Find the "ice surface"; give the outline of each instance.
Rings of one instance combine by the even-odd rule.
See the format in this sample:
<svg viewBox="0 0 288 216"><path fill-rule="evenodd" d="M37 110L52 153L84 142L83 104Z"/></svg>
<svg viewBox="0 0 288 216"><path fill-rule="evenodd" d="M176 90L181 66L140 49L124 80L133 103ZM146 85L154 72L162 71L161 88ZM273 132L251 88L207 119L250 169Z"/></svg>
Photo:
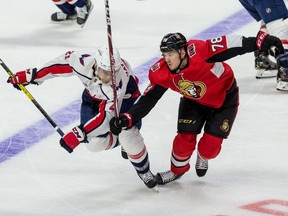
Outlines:
<svg viewBox="0 0 288 216"><path fill-rule="evenodd" d="M234 127L229 138L224 141L221 154L215 159L209 162L209 170L205 178L198 178L195 173L194 166L196 155L191 157L191 170L178 181L159 188L159 194L146 188L128 161L121 158L119 149L98 153L91 153L83 146L79 146L71 155L58 146L59 136L25 95L8 85L6 72L0 68L1 103L0 110L1 119L0 126L1 162L0 167L0 216L7 216L96 216L135 216L160 215L171 216L178 215L213 216L288 215L287 128L288 107L287 92L277 92L275 79L255 80L254 58L252 53L228 60L234 70L240 89L240 108ZM165 33L180 31L188 37L205 38L230 33L252 36L256 35L259 25L246 14L238 1L213 0L203 0L196 3L190 0L142 0L110 0L110 8L113 42L119 49L122 56L130 62L141 78L141 89L145 88L147 84L145 68L154 62L150 59L159 57L158 44ZM74 23L66 24L50 23L50 15L58 9L51 1L36 0L24 1L9 0L1 3L1 11L0 58L14 71L41 65L68 50L83 49L91 50L107 42L104 1L94 0L94 9L83 30ZM149 151L151 168L154 173L169 169L170 161L171 143L175 135L179 95L169 90L151 112L143 121L142 133ZM79 122L78 116L79 103L83 87L77 78L60 78L47 81L41 86L29 86L28 89L45 110L55 118L63 131L67 131ZM20 148L27 149L13 156Z"/></svg>

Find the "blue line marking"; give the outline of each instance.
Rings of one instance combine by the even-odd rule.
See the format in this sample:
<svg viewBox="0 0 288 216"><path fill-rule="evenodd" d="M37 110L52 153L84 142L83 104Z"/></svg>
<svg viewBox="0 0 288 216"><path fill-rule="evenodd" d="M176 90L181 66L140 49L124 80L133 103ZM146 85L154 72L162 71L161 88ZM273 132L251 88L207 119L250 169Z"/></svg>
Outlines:
<svg viewBox="0 0 288 216"><path fill-rule="evenodd" d="M37 122L29 127L25 129L20 131L14 135L0 142L0 163L1 163L11 158L26 149L46 138L55 132L54 128L50 124L46 119L44 119ZM218 36L230 34L253 21L250 15L244 10L240 10L240 11L230 16L209 28L193 36L192 38L197 39L204 39L213 38ZM52 114L51 117L55 122L59 122L58 126L61 128L76 121L79 117L81 101L77 100L69 104L65 107ZM139 77L140 84L143 84L147 79L147 73L150 67L160 58L155 57L150 60L135 68L134 70L135 74ZM56 138L55 143L51 143L51 145L59 145Z"/></svg>

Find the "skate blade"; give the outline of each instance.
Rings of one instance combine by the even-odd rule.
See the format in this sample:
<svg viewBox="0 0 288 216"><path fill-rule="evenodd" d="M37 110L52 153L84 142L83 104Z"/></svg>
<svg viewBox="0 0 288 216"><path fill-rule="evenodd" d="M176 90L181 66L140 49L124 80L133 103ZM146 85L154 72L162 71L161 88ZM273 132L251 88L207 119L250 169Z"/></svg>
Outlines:
<svg viewBox="0 0 288 216"><path fill-rule="evenodd" d="M261 70L257 70L256 77L256 79L271 78L273 78L277 76L277 70L269 70L259 69Z"/></svg>
<svg viewBox="0 0 288 216"><path fill-rule="evenodd" d="M157 193L159 193L159 189L157 184L154 188L151 188L151 190Z"/></svg>
<svg viewBox="0 0 288 216"><path fill-rule="evenodd" d="M280 81L279 82L278 80L276 89L279 91L288 91L288 82Z"/></svg>
<svg viewBox="0 0 288 216"><path fill-rule="evenodd" d="M69 25L74 24L74 23L76 19L72 20L68 20L60 21L56 21L50 20L51 23L54 24Z"/></svg>

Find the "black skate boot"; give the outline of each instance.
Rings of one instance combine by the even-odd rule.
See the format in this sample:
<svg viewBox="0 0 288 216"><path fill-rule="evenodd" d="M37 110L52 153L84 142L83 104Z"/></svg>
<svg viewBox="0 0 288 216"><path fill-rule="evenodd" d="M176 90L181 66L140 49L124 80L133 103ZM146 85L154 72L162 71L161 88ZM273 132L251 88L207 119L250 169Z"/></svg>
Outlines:
<svg viewBox="0 0 288 216"><path fill-rule="evenodd" d="M265 52L258 50L254 52L255 60L255 69L257 70L256 77L257 79L264 78L269 78L276 77L277 75L277 63L274 62L269 59L268 54L265 53Z"/></svg>
<svg viewBox="0 0 288 216"><path fill-rule="evenodd" d="M157 186L158 182L158 180L157 176L153 175L150 170L149 171L143 174L139 174L138 172L138 175L140 178L148 188L155 188L153 187Z"/></svg>
<svg viewBox="0 0 288 216"><path fill-rule="evenodd" d="M178 175L173 173L173 172L169 170L167 171L157 173L158 180L158 184L161 185L165 185L163 184L169 183L176 180L177 179L178 179L183 175Z"/></svg>
<svg viewBox="0 0 288 216"><path fill-rule="evenodd" d="M84 6L80 8L81 7L76 7L77 15L77 24L81 26L82 27L84 26L93 8L93 4L92 4L91 0L87 0L86 5L84 5Z"/></svg>
<svg viewBox="0 0 288 216"><path fill-rule="evenodd" d="M55 22L60 22L70 20L74 20L78 17L77 16L76 12L72 14L68 14L64 13L61 11L57 12L56 12L51 15L51 20Z"/></svg>
<svg viewBox="0 0 288 216"><path fill-rule="evenodd" d="M279 66L278 70L277 79L277 90L282 91L288 91L288 69L284 67L280 66Z"/></svg>
<svg viewBox="0 0 288 216"><path fill-rule="evenodd" d="M206 173L208 169L208 160L203 159L199 154L198 152L197 157L197 158L195 166L196 172L199 177L201 177L205 176Z"/></svg>

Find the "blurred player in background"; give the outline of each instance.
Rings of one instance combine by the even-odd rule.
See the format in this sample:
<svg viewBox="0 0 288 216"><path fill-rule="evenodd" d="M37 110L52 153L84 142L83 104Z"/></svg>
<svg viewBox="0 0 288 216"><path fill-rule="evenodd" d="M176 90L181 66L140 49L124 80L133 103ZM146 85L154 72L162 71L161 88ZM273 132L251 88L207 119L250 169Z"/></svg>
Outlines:
<svg viewBox="0 0 288 216"><path fill-rule="evenodd" d="M86 22L93 8L93 4L92 4L91 0L52 0L54 3L61 11L53 13L51 16L51 20L55 22L62 22L68 20L75 20L75 18L78 25L83 26Z"/></svg>
<svg viewBox="0 0 288 216"><path fill-rule="evenodd" d="M244 7L255 20L261 23L260 31L265 32L268 34L273 35L281 39L283 45L285 50L285 53L281 55L276 54L277 66L268 58L268 53L257 51L255 54L255 67L260 69L264 69L264 72L259 71L256 76L258 78L275 76L276 74L272 69L276 69L277 67L277 90L284 91L288 91L288 18L288 11L286 6L283 0L239 0ZM272 55L276 55L273 52Z"/></svg>

